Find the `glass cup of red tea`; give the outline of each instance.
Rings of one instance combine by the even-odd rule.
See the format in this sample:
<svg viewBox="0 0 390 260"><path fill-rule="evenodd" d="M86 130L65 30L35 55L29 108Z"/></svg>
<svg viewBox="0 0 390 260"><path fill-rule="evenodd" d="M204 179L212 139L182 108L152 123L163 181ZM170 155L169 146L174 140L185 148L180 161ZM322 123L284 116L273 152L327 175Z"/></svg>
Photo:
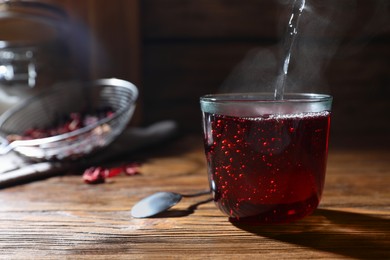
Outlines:
<svg viewBox="0 0 390 260"><path fill-rule="evenodd" d="M324 187L328 147L332 97L324 94L285 94L282 100L275 100L273 93L250 93L248 94L219 94L202 96L200 100L203 119L204 140L208 171L209 182L214 201L220 210L228 216L231 222L253 224L286 223L300 219L310 214L318 207Z"/></svg>

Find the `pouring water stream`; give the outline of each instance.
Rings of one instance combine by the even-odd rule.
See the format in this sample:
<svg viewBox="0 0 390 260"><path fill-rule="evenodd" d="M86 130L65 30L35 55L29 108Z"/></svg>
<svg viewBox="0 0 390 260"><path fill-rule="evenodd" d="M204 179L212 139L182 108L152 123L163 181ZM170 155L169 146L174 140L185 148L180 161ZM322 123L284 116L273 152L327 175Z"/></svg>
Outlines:
<svg viewBox="0 0 390 260"><path fill-rule="evenodd" d="M280 72L278 76L275 88L274 97L275 100L282 100L283 98L286 83L290 62L291 57L292 49L298 33L298 28L300 17L305 7L305 0L294 0L292 12L288 24L283 46L283 61Z"/></svg>

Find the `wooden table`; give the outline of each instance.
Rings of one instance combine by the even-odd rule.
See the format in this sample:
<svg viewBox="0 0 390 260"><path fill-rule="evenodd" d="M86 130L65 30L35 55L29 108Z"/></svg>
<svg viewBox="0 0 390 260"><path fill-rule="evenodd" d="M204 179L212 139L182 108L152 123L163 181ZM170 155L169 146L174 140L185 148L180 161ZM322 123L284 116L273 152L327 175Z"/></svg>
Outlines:
<svg viewBox="0 0 390 260"><path fill-rule="evenodd" d="M204 157L201 140L197 137L184 137L177 140L171 145L153 149L128 157L128 161L144 159L140 168L141 174L134 176L118 176L100 185L86 185L77 172L0 190L0 258L11 259L95 258L100 259L165 259L169 258L186 259L220 258L227 259L283 259L287 258L300 259L343 258L366 259L390 259L390 151L385 149L331 149L329 154L328 169L325 189L320 207L314 214L298 222L286 225L251 227L238 227L231 224L208 199L208 196L188 198L165 214L155 218L135 219L131 217L130 210L139 199L158 191L173 191L187 193L203 190L208 187Z"/></svg>

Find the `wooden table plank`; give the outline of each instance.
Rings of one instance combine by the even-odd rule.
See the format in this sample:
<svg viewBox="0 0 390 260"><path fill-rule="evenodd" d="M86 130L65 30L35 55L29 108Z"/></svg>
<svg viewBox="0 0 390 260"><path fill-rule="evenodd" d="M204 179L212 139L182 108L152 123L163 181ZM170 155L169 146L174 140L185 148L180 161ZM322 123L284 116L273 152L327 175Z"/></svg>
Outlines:
<svg viewBox="0 0 390 260"><path fill-rule="evenodd" d="M212 258L235 259L239 258L312 259L350 258L363 259L385 259L390 257L390 192L388 186L390 179L390 150L360 150L334 149L330 151L327 178L322 202L319 209L312 215L298 222L286 225L252 227L232 225L217 209L207 196L183 199L181 203L166 213L158 217L145 219L132 219L130 209L139 199L152 193L163 190L190 193L205 189L208 185L201 138L182 138L171 146L146 152L127 159L131 161L146 158L141 167L141 174L134 176L118 176L103 184L89 185L83 183L79 175L66 175L0 190L0 258L9 259L35 258L40 259L64 258L129 259L149 259L184 258L197 259Z"/></svg>

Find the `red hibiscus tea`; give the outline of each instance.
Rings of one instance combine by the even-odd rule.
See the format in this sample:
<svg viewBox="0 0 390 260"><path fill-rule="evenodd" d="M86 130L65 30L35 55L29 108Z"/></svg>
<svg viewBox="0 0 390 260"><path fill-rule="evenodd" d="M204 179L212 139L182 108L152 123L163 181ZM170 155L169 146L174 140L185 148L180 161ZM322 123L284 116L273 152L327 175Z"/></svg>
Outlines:
<svg viewBox="0 0 390 260"><path fill-rule="evenodd" d="M272 100L272 96L264 95L220 95L206 96L201 99L204 123L205 148L210 185L216 205L234 222L257 224L270 223L287 223L307 216L316 209L320 201L324 185L328 147L328 138L329 134L331 97L326 95L304 94L286 95L284 100Z"/></svg>

